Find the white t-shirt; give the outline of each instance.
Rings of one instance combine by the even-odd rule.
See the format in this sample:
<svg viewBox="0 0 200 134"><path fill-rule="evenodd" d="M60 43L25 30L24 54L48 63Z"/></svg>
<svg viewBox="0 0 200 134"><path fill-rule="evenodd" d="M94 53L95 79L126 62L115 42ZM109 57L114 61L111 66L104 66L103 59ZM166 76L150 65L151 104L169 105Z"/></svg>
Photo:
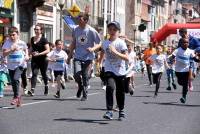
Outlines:
<svg viewBox="0 0 200 134"><path fill-rule="evenodd" d="M125 73L127 77L129 77L133 75L134 73L133 69L135 66L136 60L135 62L136 53L133 51L131 51L128 55L129 60L130 61L126 62L126 69L127 67L126 73Z"/></svg>
<svg viewBox="0 0 200 134"><path fill-rule="evenodd" d="M125 42L122 39L118 38L116 40L112 42L108 40L105 40L102 45L102 47L105 53L105 62L104 69L105 67L105 72L113 72L115 75L120 76L125 75L126 71L126 69L125 60L122 59L118 57L112 53L110 52L109 45L113 45L117 51L121 53L122 52L123 52L127 51L127 47Z"/></svg>
<svg viewBox="0 0 200 134"><path fill-rule="evenodd" d="M68 56L66 52L62 50L59 51L55 49L56 50L53 50L49 53L46 55L50 58L55 59L57 60L54 62L53 61L52 68L55 72L56 71L64 71L65 69L65 64L66 66L65 61L67 60Z"/></svg>
<svg viewBox="0 0 200 134"><path fill-rule="evenodd" d="M189 70L191 57L192 58L195 56L194 51L188 48L185 50L184 50L180 47L178 48L171 54L174 55L176 58L175 71L178 72L188 72Z"/></svg>
<svg viewBox="0 0 200 134"><path fill-rule="evenodd" d="M25 56L25 52L27 48L27 46L25 42L21 40L18 40L16 44L19 50L11 53L7 56L7 63L8 61L7 65L8 69L13 70L17 68L19 66L25 67L26 65ZM11 48L13 44L14 43L10 40L7 40L4 44L2 48L3 49L11 49Z"/></svg>
<svg viewBox="0 0 200 134"><path fill-rule="evenodd" d="M152 73L155 73L164 72L165 67L166 57L164 54L160 54L160 55L155 54L150 57L153 61L152 68Z"/></svg>

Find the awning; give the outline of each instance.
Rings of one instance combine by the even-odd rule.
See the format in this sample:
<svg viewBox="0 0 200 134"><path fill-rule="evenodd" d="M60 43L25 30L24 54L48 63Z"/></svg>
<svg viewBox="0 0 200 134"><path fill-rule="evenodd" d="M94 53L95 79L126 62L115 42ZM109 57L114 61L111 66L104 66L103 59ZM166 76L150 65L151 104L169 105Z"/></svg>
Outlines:
<svg viewBox="0 0 200 134"><path fill-rule="evenodd" d="M76 25L74 21L72 20L70 16L66 16L66 14L63 18L65 23L69 26L70 29L74 29L72 28L76 27Z"/></svg>

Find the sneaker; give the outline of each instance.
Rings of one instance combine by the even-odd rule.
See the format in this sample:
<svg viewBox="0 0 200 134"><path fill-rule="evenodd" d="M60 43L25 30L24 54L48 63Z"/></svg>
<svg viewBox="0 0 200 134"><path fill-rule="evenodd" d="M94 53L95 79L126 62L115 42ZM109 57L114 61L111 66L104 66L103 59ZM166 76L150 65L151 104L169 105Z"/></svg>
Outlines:
<svg viewBox="0 0 200 134"><path fill-rule="evenodd" d="M177 88L176 84L172 83L172 85L175 91Z"/></svg>
<svg viewBox="0 0 200 134"><path fill-rule="evenodd" d="M171 91L171 87L169 85L166 89L166 90Z"/></svg>
<svg viewBox="0 0 200 134"><path fill-rule="evenodd" d="M45 86L44 95L48 95L48 86Z"/></svg>
<svg viewBox="0 0 200 134"><path fill-rule="evenodd" d="M130 90L129 92L132 97L134 93L134 90Z"/></svg>
<svg viewBox="0 0 200 134"><path fill-rule="evenodd" d="M18 100L17 96L16 98L14 98L12 99L10 104L12 105L16 105Z"/></svg>
<svg viewBox="0 0 200 134"><path fill-rule="evenodd" d="M66 89L66 88L65 84L61 82L61 86L63 90Z"/></svg>
<svg viewBox="0 0 200 134"><path fill-rule="evenodd" d="M112 120L113 118L113 113L111 111L107 111L103 116L104 119Z"/></svg>
<svg viewBox="0 0 200 134"><path fill-rule="evenodd" d="M134 87L131 83L129 86L129 94L132 96L134 93Z"/></svg>
<svg viewBox="0 0 200 134"><path fill-rule="evenodd" d="M16 106L19 107L21 106L21 97L17 97L17 99Z"/></svg>
<svg viewBox="0 0 200 134"><path fill-rule="evenodd" d="M32 90L28 90L28 95L32 96L36 95L34 93L34 88L30 89Z"/></svg>
<svg viewBox="0 0 200 134"><path fill-rule="evenodd" d="M192 85L188 87L189 91L193 91L193 86Z"/></svg>
<svg viewBox="0 0 200 134"><path fill-rule="evenodd" d="M119 116L118 120L121 121L125 119L125 112L122 110L119 111Z"/></svg>
<svg viewBox="0 0 200 134"><path fill-rule="evenodd" d="M103 85L102 90L106 90L106 86L104 86Z"/></svg>
<svg viewBox="0 0 200 134"><path fill-rule="evenodd" d="M81 96L81 90L79 88L76 95L77 98L80 98Z"/></svg>
<svg viewBox="0 0 200 134"><path fill-rule="evenodd" d="M83 97L82 96L81 101L86 101L87 99L87 97Z"/></svg>
<svg viewBox="0 0 200 134"><path fill-rule="evenodd" d="M25 95L28 95L28 91L25 87L23 90Z"/></svg>
<svg viewBox="0 0 200 134"><path fill-rule="evenodd" d="M87 89L90 89L92 87L89 85L88 84Z"/></svg>
<svg viewBox="0 0 200 134"><path fill-rule="evenodd" d="M156 91L153 98L157 98L158 94Z"/></svg>
<svg viewBox="0 0 200 134"><path fill-rule="evenodd" d="M56 98L60 98L60 91L57 91L55 95L53 96Z"/></svg>
<svg viewBox="0 0 200 134"><path fill-rule="evenodd" d="M181 99L180 97L180 102L183 103L187 102L186 101L186 98L182 97Z"/></svg>

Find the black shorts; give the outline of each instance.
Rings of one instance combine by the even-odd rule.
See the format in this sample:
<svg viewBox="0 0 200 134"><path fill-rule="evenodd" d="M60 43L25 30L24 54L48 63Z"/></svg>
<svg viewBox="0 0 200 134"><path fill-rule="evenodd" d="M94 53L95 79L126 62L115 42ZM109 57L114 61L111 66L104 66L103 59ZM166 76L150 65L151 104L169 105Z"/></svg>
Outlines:
<svg viewBox="0 0 200 134"><path fill-rule="evenodd" d="M64 75L64 71L54 71L54 76L56 79L59 75L62 76Z"/></svg>

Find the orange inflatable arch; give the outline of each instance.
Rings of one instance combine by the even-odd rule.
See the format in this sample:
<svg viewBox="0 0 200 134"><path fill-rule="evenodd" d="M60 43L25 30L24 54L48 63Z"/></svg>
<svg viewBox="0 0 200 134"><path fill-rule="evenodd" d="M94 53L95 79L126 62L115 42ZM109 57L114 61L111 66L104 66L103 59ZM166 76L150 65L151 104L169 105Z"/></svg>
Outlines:
<svg viewBox="0 0 200 134"><path fill-rule="evenodd" d="M164 40L171 34L177 34L177 29L183 28L190 29L200 29L200 23L192 23L178 24L168 23L164 25L161 29L154 33L151 37L151 41L154 42L158 42L158 43Z"/></svg>

